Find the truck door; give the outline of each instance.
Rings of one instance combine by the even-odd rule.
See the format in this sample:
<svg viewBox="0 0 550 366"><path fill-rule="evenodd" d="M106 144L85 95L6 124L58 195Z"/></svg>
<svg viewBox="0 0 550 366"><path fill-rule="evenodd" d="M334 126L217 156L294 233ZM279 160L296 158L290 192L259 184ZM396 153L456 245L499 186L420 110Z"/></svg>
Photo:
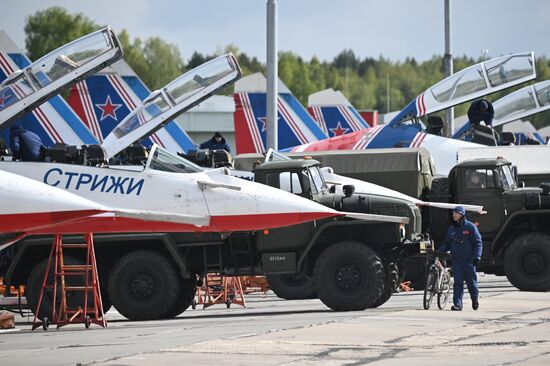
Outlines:
<svg viewBox="0 0 550 366"><path fill-rule="evenodd" d="M505 217L503 201L503 193L500 181L498 181L496 172L491 168L479 168L474 167L463 169L459 180L460 184L457 186L461 188L457 191L456 203L467 204L483 205L488 214L482 215L475 213L468 213L470 221L479 223L478 227L484 239L492 237L501 227Z"/></svg>

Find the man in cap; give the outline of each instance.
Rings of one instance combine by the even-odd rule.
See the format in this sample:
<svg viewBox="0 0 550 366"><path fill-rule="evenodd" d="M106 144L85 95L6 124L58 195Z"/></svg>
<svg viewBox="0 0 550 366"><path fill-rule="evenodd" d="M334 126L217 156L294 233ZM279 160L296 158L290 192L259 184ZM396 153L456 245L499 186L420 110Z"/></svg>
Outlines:
<svg viewBox="0 0 550 366"><path fill-rule="evenodd" d="M221 134L220 132L215 132L214 136L211 139L204 142L200 144L200 148L203 149L218 150L222 150L222 149L228 152L231 152L229 145L227 144L225 139Z"/></svg>
<svg viewBox="0 0 550 366"><path fill-rule="evenodd" d="M39 161L42 142L39 136L32 132L24 129L14 124L10 129L10 145L13 155L13 160L30 161Z"/></svg>
<svg viewBox="0 0 550 366"><path fill-rule="evenodd" d="M472 309L477 310L479 306L479 292L477 284L476 266L479 264L482 252L482 238L476 225L466 219L466 213L464 207L460 206L456 206L453 210L453 223L449 228L444 242L437 251L443 253L450 250L452 261L452 271L454 279L453 296L453 305L450 310L458 311L462 310L463 304L464 281L466 282L472 302Z"/></svg>
<svg viewBox="0 0 550 366"><path fill-rule="evenodd" d="M473 102L468 110L467 114L471 125L479 125L483 121L487 127L492 127L492 124L494 116L494 109L491 103L485 99L481 99Z"/></svg>

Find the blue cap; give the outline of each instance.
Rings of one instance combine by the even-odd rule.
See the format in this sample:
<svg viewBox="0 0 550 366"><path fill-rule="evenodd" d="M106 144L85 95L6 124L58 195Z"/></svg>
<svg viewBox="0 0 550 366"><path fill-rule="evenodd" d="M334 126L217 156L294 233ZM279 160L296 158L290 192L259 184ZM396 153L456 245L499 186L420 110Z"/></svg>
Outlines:
<svg viewBox="0 0 550 366"><path fill-rule="evenodd" d="M20 126L16 125L12 125L10 128L10 132L12 132L22 130L22 128Z"/></svg>
<svg viewBox="0 0 550 366"><path fill-rule="evenodd" d="M453 210L453 212L456 212L462 215L463 216L467 215L466 214L466 212L463 206L456 206Z"/></svg>

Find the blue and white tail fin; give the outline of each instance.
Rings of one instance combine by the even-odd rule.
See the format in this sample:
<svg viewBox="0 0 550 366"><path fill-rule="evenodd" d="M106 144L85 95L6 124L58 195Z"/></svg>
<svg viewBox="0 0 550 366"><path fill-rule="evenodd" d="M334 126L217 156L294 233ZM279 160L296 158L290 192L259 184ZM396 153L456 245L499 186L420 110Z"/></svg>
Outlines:
<svg viewBox="0 0 550 366"><path fill-rule="evenodd" d="M122 120L132 111L142 104L141 101L150 94L149 90L125 61L121 60L98 73L76 84L71 90L69 97L69 103L87 125L97 139L101 143ZM193 142L186 133L176 122L172 121L163 128L142 141L146 146L151 146L154 142L172 152L184 152L196 148Z"/></svg>
<svg viewBox="0 0 550 366"><path fill-rule="evenodd" d="M368 124L340 91L336 91L331 88L310 95L308 98L308 110L318 125L329 137L333 137L370 128Z"/></svg>
<svg viewBox="0 0 550 366"><path fill-rule="evenodd" d="M20 126L37 134L42 140L44 146L52 146L56 143L65 143L74 145L89 144L96 144L97 140L78 116L69 106L61 96L58 95L53 97L43 104L19 118L15 123ZM29 65L30 61L4 31L0 31L0 83L9 75L16 71ZM0 135L5 141L9 141L9 127L0 130ZM0 95L0 103L2 103L2 98Z"/></svg>
<svg viewBox="0 0 550 366"><path fill-rule="evenodd" d="M234 119L236 139L236 150L238 154L255 152L262 153L266 151L266 78L260 73L256 73L243 78L235 83L235 110ZM328 137L311 117L306 110L285 85L279 80L278 89L279 93L277 105L278 111L278 149L283 149L320 140Z"/></svg>

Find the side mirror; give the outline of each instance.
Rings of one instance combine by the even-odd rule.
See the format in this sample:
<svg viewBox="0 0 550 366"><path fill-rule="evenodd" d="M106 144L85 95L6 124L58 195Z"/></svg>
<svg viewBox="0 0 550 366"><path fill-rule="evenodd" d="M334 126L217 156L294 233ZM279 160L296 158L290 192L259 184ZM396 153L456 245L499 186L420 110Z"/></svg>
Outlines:
<svg viewBox="0 0 550 366"><path fill-rule="evenodd" d="M352 196L355 190L355 186L353 185L344 185L343 188L343 192L346 198Z"/></svg>
<svg viewBox="0 0 550 366"><path fill-rule="evenodd" d="M517 166L513 165L510 168L515 182L518 182L518 171Z"/></svg>

